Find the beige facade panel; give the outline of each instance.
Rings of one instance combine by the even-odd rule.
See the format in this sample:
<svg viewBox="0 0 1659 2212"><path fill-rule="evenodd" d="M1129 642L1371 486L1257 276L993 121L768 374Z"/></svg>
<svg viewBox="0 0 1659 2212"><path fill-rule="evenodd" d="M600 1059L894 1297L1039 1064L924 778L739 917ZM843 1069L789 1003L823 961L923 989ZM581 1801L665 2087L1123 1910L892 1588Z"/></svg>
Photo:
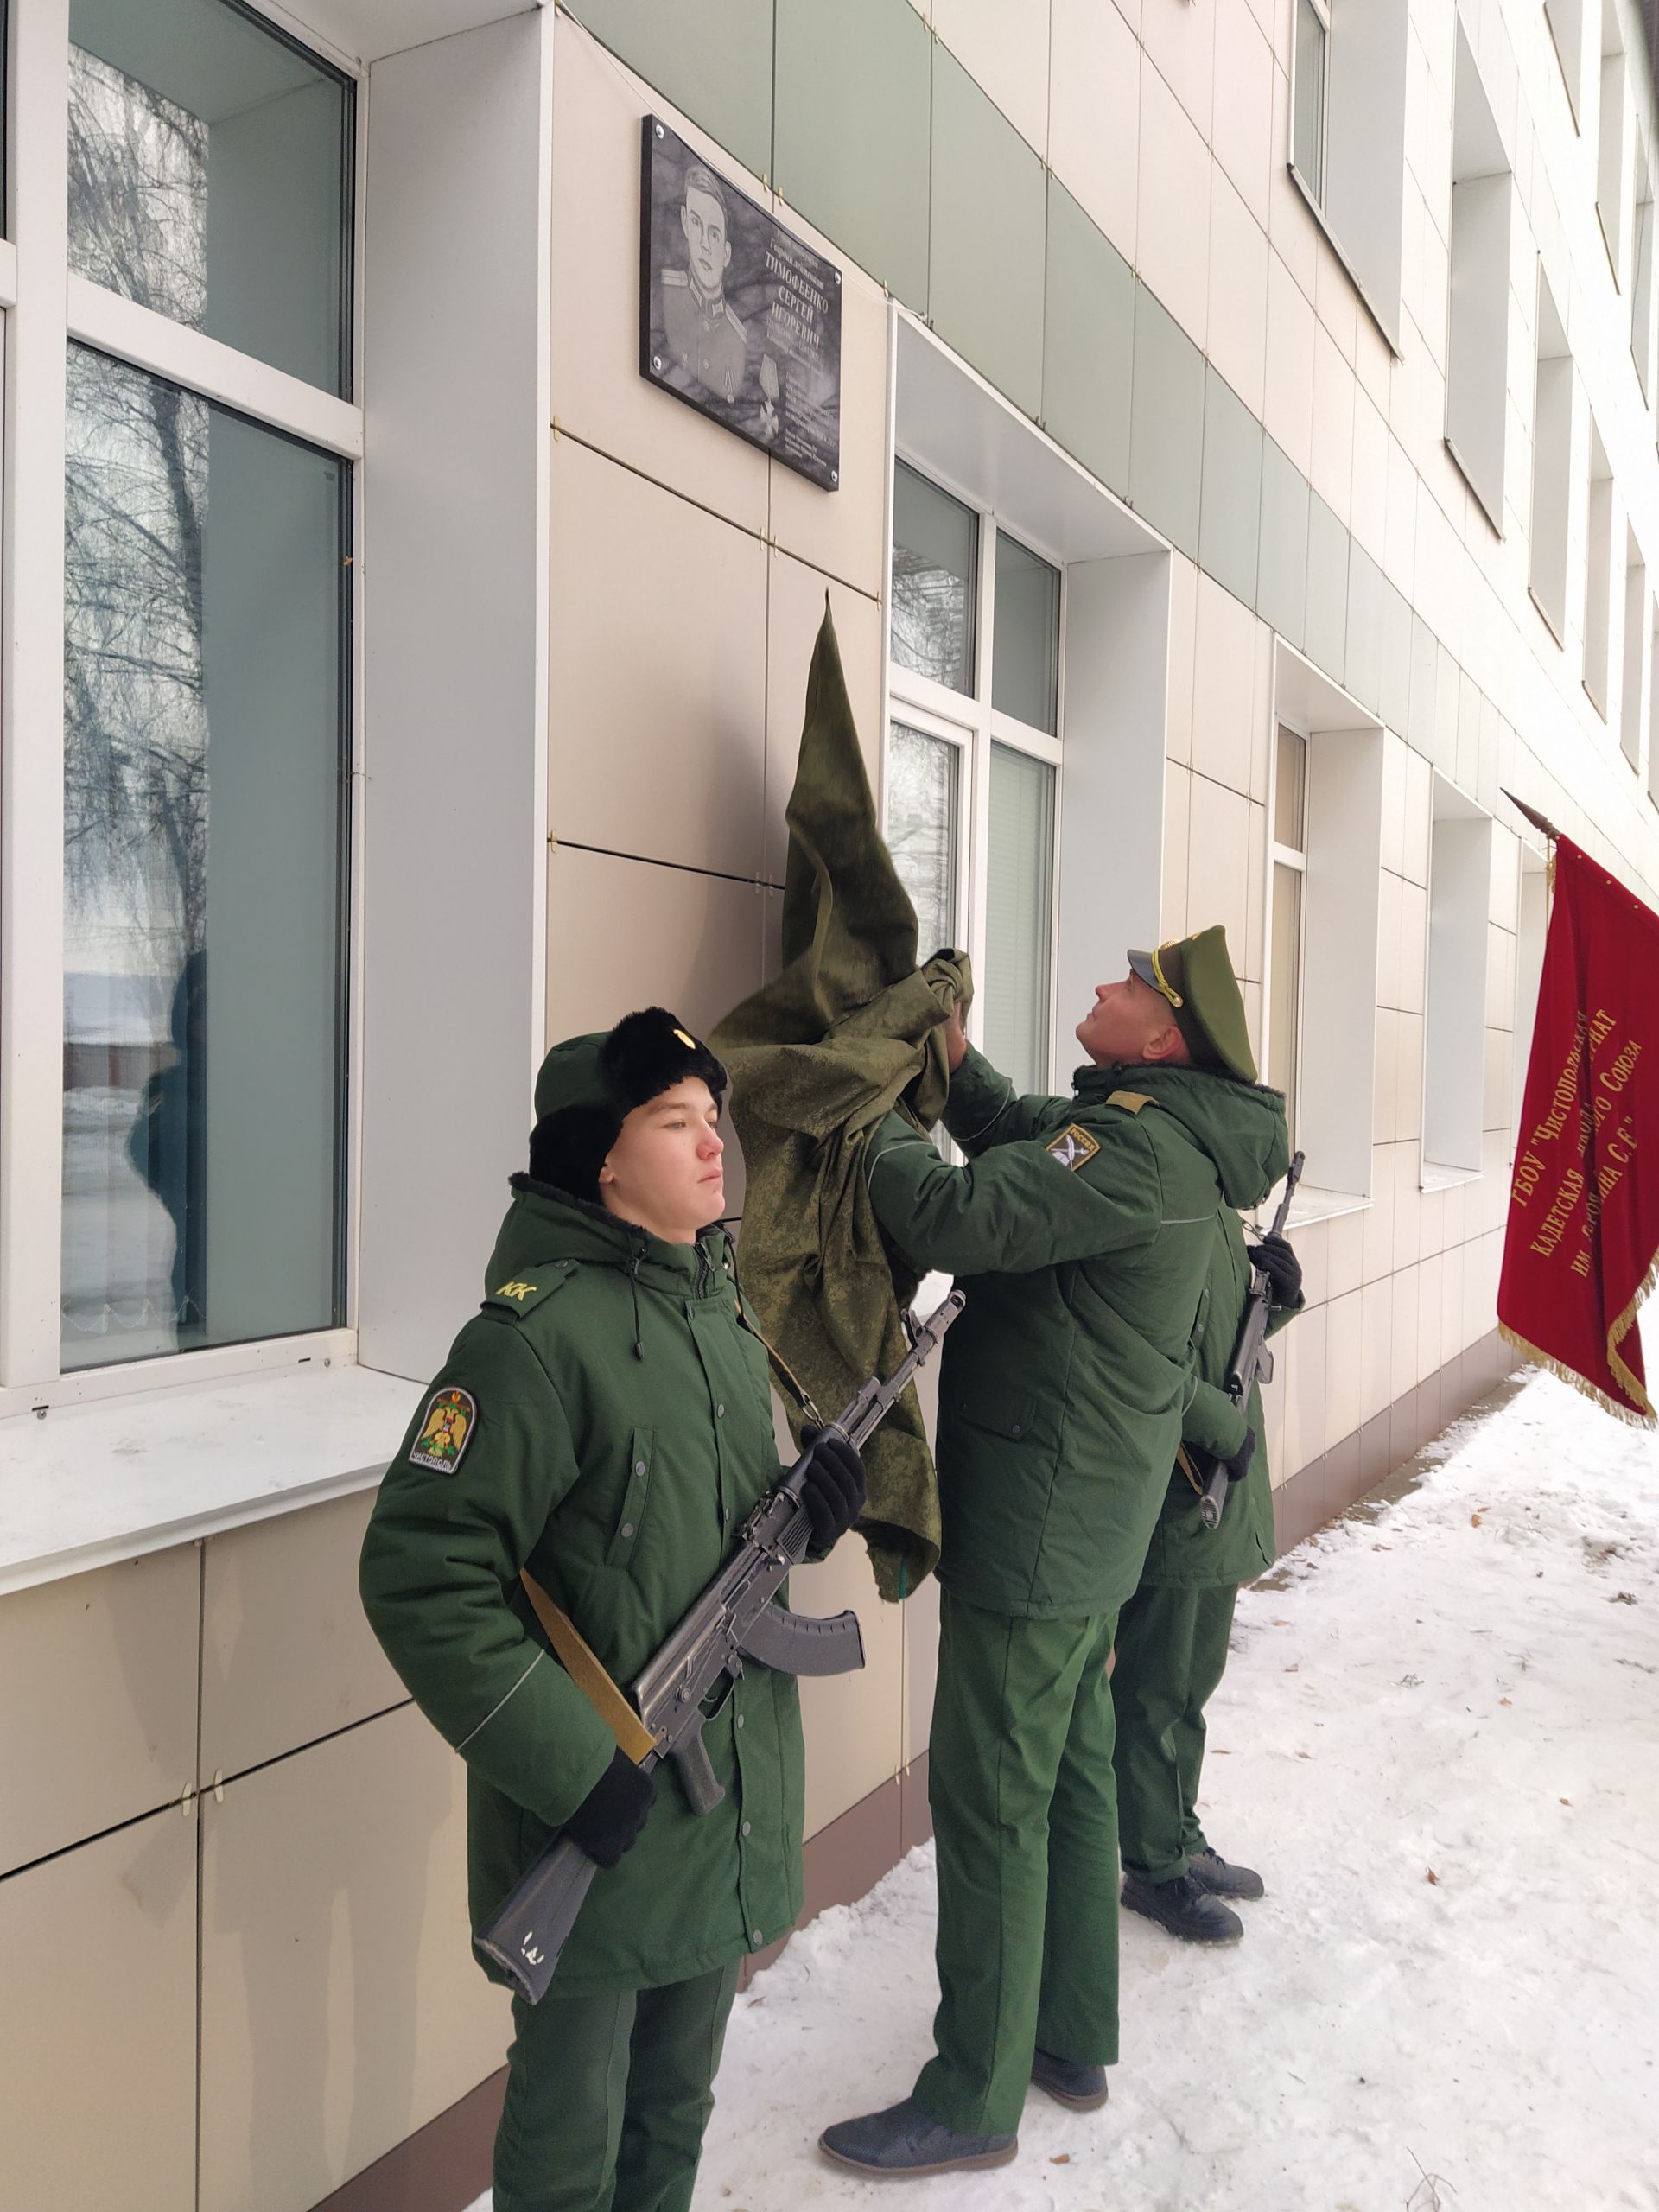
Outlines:
<svg viewBox="0 0 1659 2212"><path fill-rule="evenodd" d="M186 2212L194 2203L196 1823L175 1807L0 1882L0 2201L10 2212Z"/></svg>
<svg viewBox="0 0 1659 2212"><path fill-rule="evenodd" d="M561 15L556 31L552 139L550 367L552 414L558 429L625 460L634 468L760 536L767 527L769 461L763 454L642 378L639 371L641 118L664 110L664 101L635 79L568 16ZM759 185L682 118L674 125L717 169L757 198L765 198ZM599 571L619 586L635 644L651 607L625 588L632 569Z"/></svg>
<svg viewBox="0 0 1659 2212"><path fill-rule="evenodd" d="M363 1614L357 1591L357 1557L374 1497L372 1492L315 1506L210 1539L205 1546L201 1694L201 1771L203 1778L240 1773L400 1703L407 1694L381 1652Z"/></svg>
<svg viewBox="0 0 1659 2212"><path fill-rule="evenodd" d="M199 1556L195 1546L186 1546L0 1599L0 1872L5 1872L181 1797L195 1774Z"/></svg>
<svg viewBox="0 0 1659 2212"><path fill-rule="evenodd" d="M779 462L771 462L770 532L779 547L870 597L879 597L884 587L887 559L888 311L882 289L833 250L830 243L788 208L779 207L779 219L842 269L839 484L829 492Z"/></svg>
<svg viewBox="0 0 1659 2212"><path fill-rule="evenodd" d="M550 655L559 676L550 706L550 829L562 842L753 879L761 869L765 771L766 551L761 541L573 441L563 438L552 448Z"/></svg>
<svg viewBox="0 0 1659 2212"><path fill-rule="evenodd" d="M463 1769L414 1708L407 1707L241 1779L203 1800L200 2212L304 2212L467 2093L501 2063L510 2031L506 1997L485 1982L471 1955L465 1917Z"/></svg>
<svg viewBox="0 0 1659 2212"><path fill-rule="evenodd" d="M809 668L828 596L860 742L872 784L879 797L880 774L883 622L878 601L829 582L821 572L779 551L770 558L767 621L766 817L763 873L769 882L783 883L787 849L785 810L792 789L802 734Z"/></svg>
<svg viewBox="0 0 1659 2212"><path fill-rule="evenodd" d="M759 986L766 899L753 884L563 847L550 854L547 1033L550 1040L612 1026L628 1010L655 1002L665 1005L703 1034L740 999Z"/></svg>
<svg viewBox="0 0 1659 2212"><path fill-rule="evenodd" d="M810 1837L899 1771L901 1760L902 1608L878 1598L866 1548L860 1540L841 1541L827 1561L798 1570L790 1579L791 1604L804 1613L824 1616L851 1606L860 1621L866 1661L864 1669L845 1676L802 1680L800 1689L806 1745L805 1835Z"/></svg>

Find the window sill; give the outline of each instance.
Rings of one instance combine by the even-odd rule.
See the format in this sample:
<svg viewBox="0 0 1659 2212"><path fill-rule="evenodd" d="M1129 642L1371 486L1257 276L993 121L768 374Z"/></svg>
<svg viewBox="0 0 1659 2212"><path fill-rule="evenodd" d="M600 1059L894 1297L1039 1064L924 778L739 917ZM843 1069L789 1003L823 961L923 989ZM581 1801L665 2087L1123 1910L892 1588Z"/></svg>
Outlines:
<svg viewBox="0 0 1659 2212"><path fill-rule="evenodd" d="M1316 197L1292 161L1285 164L1293 183L1357 292L1358 298L1395 360L1404 359L1400 338L1358 275Z"/></svg>
<svg viewBox="0 0 1659 2212"><path fill-rule="evenodd" d="M189 1386L53 1408L44 1420L22 1415L5 1424L5 1470L0 1477L0 1595L119 1562L376 1484L418 1403L423 1386L353 1364L322 1370Z"/></svg>
<svg viewBox="0 0 1659 2212"><path fill-rule="evenodd" d="M1565 650L1564 616L1560 622L1540 597L1536 588L1529 582L1529 596L1535 608L1544 623L1558 648Z"/></svg>
<svg viewBox="0 0 1659 2212"><path fill-rule="evenodd" d="M1503 543L1504 534L1500 518L1494 514L1486 496L1462 457L1450 435L1446 434L1443 440L1446 450L1498 542Z"/></svg>
<svg viewBox="0 0 1659 2212"><path fill-rule="evenodd" d="M1481 1170L1439 1166L1426 1162L1421 1171L1419 1186L1421 1192L1428 1193L1465 1185L1481 1180Z"/></svg>
<svg viewBox="0 0 1659 2212"><path fill-rule="evenodd" d="M1287 1226L1291 1232L1300 1227L1368 1210L1372 1202L1369 1197L1358 1194L1328 1191L1299 1185Z"/></svg>

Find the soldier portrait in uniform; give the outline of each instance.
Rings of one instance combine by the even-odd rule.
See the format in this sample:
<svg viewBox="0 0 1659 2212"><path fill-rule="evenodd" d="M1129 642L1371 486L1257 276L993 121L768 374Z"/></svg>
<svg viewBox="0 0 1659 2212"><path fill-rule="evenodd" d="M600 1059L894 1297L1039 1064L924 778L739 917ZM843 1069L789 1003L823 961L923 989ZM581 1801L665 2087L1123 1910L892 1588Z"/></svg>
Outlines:
<svg viewBox="0 0 1659 2212"><path fill-rule="evenodd" d="M670 354L698 385L728 402L734 399L742 381L747 346L747 328L725 297L725 280L733 253L725 190L709 169L696 162L687 169L679 224L685 242L687 265L683 270L666 268L661 272L663 326Z"/></svg>
<svg viewBox="0 0 1659 2212"><path fill-rule="evenodd" d="M842 270L789 230L657 117L643 118L639 370L655 385L829 491L838 486Z"/></svg>

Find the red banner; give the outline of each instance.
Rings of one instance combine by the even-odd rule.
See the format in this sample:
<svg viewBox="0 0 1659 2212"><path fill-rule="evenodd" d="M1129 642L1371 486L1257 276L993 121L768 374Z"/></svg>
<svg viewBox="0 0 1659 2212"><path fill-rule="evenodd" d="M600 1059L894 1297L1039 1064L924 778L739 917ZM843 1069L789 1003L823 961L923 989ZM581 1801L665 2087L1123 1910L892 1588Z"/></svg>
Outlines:
<svg viewBox="0 0 1659 2212"><path fill-rule="evenodd" d="M1625 1420L1654 1426L1636 1316L1659 1262L1659 917L1563 836L1554 849L1554 890L1519 1131L1497 1307L1503 1334L1522 1351L1554 1370Z"/></svg>

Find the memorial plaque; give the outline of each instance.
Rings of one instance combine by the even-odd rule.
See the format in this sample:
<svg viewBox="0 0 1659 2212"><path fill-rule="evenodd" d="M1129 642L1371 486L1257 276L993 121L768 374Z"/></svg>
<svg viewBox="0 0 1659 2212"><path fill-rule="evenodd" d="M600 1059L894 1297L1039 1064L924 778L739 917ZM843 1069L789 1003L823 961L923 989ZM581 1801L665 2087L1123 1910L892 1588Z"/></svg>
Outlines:
<svg viewBox="0 0 1659 2212"><path fill-rule="evenodd" d="M651 381L826 489L838 486L841 302L841 272L705 162L668 125L648 115L643 122L640 372Z"/></svg>

